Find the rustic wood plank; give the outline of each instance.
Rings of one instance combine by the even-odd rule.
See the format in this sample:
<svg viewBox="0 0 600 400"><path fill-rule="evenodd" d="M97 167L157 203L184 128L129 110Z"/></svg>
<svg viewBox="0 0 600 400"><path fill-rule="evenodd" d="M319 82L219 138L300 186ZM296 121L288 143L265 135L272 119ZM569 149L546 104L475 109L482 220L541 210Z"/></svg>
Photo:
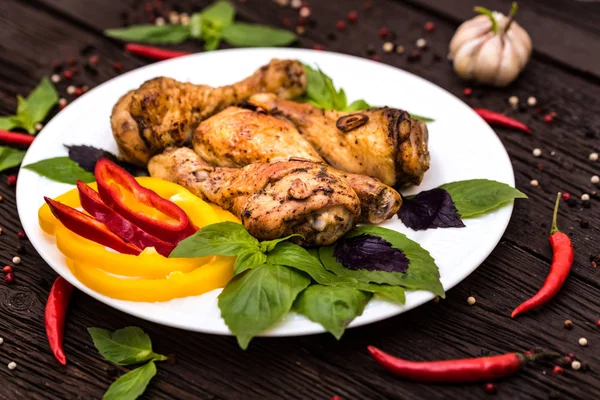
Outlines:
<svg viewBox="0 0 600 400"><path fill-rule="evenodd" d="M600 8L596 2L589 2L577 0L557 0L553 1L535 0L520 3L520 8L518 14L518 21L528 32L531 36L535 52L547 58L584 73L600 78L600 66L597 62L597 56L600 51L600 31L598 22L600 18ZM457 0L449 1L427 0L404 0L405 2L413 4L450 19L457 24L474 16L473 7L482 4L487 8L505 13L510 9L512 0L488 0L483 3L472 0Z"/></svg>
<svg viewBox="0 0 600 400"><path fill-rule="evenodd" d="M97 355L85 330L91 325L114 329L136 324L150 334L157 352L177 354L177 365L160 364L159 373L147 392L147 398L174 399L197 398L329 398L336 394L345 399L409 398L414 399L456 398L479 399L484 395L481 385L427 385L404 382L382 371L364 351L369 343L405 358L424 359L476 356L484 352L498 353L535 347L576 352L593 370L586 372L567 371L564 376L551 375L551 365L530 368L515 377L499 383L499 398L546 398L553 389L566 398L600 398L599 353L593 349L600 336L594 324L600 308L600 284L587 256L598 252L596 241L600 224L596 199L590 209L561 207L560 224L573 238L577 252L574 271L559 296L549 306L512 322L508 316L512 309L535 291L544 279L551 256L547 239L553 199L557 190L568 190L576 196L594 189L589 180L600 168L587 160L588 153L599 148L598 138L587 137L600 129L600 117L593 112L600 87L537 54L521 78L507 90L474 89L473 96L464 99L471 105L506 111L506 98L514 94L523 99L535 94L541 107L559 113L555 123L548 125L531 108L515 115L532 126L534 137L498 129L512 159L518 185L531 199L518 202L503 241L479 269L449 293L447 299L369 326L349 330L339 343L328 334L296 338L256 339L247 352L240 351L232 338L190 333L149 323L121 313L79 293L73 299L65 346L71 363L66 368L58 367L48 351L42 325L44 302L54 275L28 242L13 285L0 284L0 335L6 339L0 350L0 398L100 398L107 386L126 369L110 366ZM120 24L120 12L129 10L131 2L103 1L101 13L87 2L68 0L36 0L32 2L0 1L0 51L0 113L14 111L16 94L31 90L42 76L51 73L51 61L74 55L91 43L104 60L95 76L82 75L76 78L91 86L116 75L109 62L117 59L129 70L144 63L123 53L118 43L101 37L100 30ZM444 56L456 22L402 2L378 1L373 9L365 11L362 0L349 0L342 5L318 1L311 5L316 26L308 29L300 44L306 48L321 43L329 50L365 56L370 43L383 61L417 74L460 96L465 84L455 77L449 65L433 56ZM5 232L0 238L0 257L9 263L19 240L15 236L20 229L12 188L7 187L2 173L0 191L2 195L0 223ZM241 18L282 27L281 17L296 18L297 12L268 1L251 0L237 5ZM425 37L430 45L420 62L409 63L405 55L383 54L377 29L388 25L409 51L418 37ZM359 22L344 33L335 32L335 22L353 8L360 12ZM207 2L181 1L180 7L193 12ZM421 27L429 19L437 24L436 32L427 35ZM590 339L590 347L582 350L576 342L581 335ZM573 331L561 327L566 317L576 321ZM12 372L2 366L14 359L20 365ZM466 305L466 297L473 294L479 302L473 307ZM542 158L534 158L530 151L537 146L543 150ZM201 50L200 43L187 43L184 48ZM588 219L591 229L580 228L580 219ZM539 180L541 188L528 186L531 179Z"/></svg>

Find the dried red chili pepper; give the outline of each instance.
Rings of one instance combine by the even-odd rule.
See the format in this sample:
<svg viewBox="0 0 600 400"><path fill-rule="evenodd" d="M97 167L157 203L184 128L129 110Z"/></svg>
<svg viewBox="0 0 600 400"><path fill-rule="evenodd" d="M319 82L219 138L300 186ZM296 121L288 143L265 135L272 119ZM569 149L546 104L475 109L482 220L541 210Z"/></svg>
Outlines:
<svg viewBox="0 0 600 400"><path fill-rule="evenodd" d="M82 208L99 221L103 223L114 233L126 241L141 249L148 247L154 247L159 254L167 257L177 244L166 242L148 233L123 217L104 203L97 192L83 182L78 180L77 185L79 196Z"/></svg>
<svg viewBox="0 0 600 400"><path fill-rule="evenodd" d="M155 47L136 44L131 43L125 45L125 50L130 53L144 57L149 59L158 61L171 59L191 54L193 54L189 52L168 50Z"/></svg>
<svg viewBox="0 0 600 400"><path fill-rule="evenodd" d="M0 141L5 143L12 144L16 144L25 145L29 146L36 137L28 134L23 134L11 132L3 130L0 130Z"/></svg>
<svg viewBox="0 0 600 400"><path fill-rule="evenodd" d="M78 210L58 202L48 197L43 197L54 215L66 228L83 237L113 249L119 252L126 254L138 255L142 250L137 247L124 241L122 238L111 232L105 224L83 213Z"/></svg>
<svg viewBox="0 0 600 400"><path fill-rule="evenodd" d="M54 283L50 291L45 310L45 328L50 347L55 357L62 365L66 365L66 357L63 350L63 343L65 319L68 306L73 290L73 286L62 277L58 277Z"/></svg>
<svg viewBox="0 0 600 400"><path fill-rule="evenodd" d="M513 318L520 314L541 306L546 303L556 295L566 280L570 272L574 257L574 253L572 243L568 235L558 230L557 225L557 214L562 193L558 193L554 210L551 230L551 234L549 240L553 250L553 258L549 273L541 289L531 298L520 305L512 312L511 317Z"/></svg>
<svg viewBox="0 0 600 400"><path fill-rule="evenodd" d="M403 378L416 381L440 383L457 382L471 382L493 380L501 378L515 373L528 362L547 357L557 358L561 355L554 353L540 353L536 355L526 355L519 353L510 353L502 355L478 358L424 362L410 361L394 357L370 345L368 350L376 361L382 366L391 372Z"/></svg>
<svg viewBox="0 0 600 400"><path fill-rule="evenodd" d="M141 186L132 175L108 159L104 158L96 163L95 172L99 194L104 203L128 220L147 232L169 243L176 243L191 235L197 230L182 209L174 203L161 197L151 190ZM131 195L141 204L146 207L146 211L136 211L128 205L126 199L127 195ZM154 219L150 213L156 213L160 216Z"/></svg>
<svg viewBox="0 0 600 400"><path fill-rule="evenodd" d="M487 122L492 125L497 125L511 128L516 129L529 134L533 134L532 133L531 129L524 124L514 119L507 116L487 109L479 108L472 109L481 117Z"/></svg>

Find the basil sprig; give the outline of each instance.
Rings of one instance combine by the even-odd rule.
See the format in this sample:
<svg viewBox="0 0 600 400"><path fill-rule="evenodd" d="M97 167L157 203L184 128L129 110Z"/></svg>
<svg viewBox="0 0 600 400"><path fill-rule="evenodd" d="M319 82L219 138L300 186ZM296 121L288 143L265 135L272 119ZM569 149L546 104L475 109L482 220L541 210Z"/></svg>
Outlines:
<svg viewBox="0 0 600 400"><path fill-rule="evenodd" d="M305 96L299 100L312 104L317 107L327 110L335 110L345 112L352 112L375 108L364 100L360 99L356 100L349 104L344 89L336 89L332 79L319 68L314 69L308 65L304 64L304 68L307 76L307 88ZM435 122L432 118L411 114L411 117L416 120L420 120L426 122Z"/></svg>
<svg viewBox="0 0 600 400"><path fill-rule="evenodd" d="M150 337L138 327L129 327L112 332L98 328L88 328L95 346L99 352L106 360L118 365L133 365L147 363L123 375L112 384L104 395L102 400L134 400L142 395L151 380L157 374L155 361L166 361L168 357L153 352Z"/></svg>
<svg viewBox="0 0 600 400"><path fill-rule="evenodd" d="M31 134L36 134L35 126L44 120L53 107L55 106L59 99L58 95L54 87L47 77L44 77L36 88L25 98L19 95L17 97L18 102L16 115L0 117L0 129L9 130L16 128L24 129Z"/></svg>
<svg viewBox="0 0 600 400"><path fill-rule="evenodd" d="M32 164L25 165L23 168L28 169L52 180L63 183L76 185L77 179L87 183L95 181L94 175L80 167L77 163L73 161L68 157L54 157L56 158L45 159Z"/></svg>
<svg viewBox="0 0 600 400"><path fill-rule="evenodd" d="M25 155L25 151L3 146L0 146L0 172L10 168L18 166L22 161Z"/></svg>
<svg viewBox="0 0 600 400"><path fill-rule="evenodd" d="M403 251L410 260L407 273L376 271L359 271L378 274L373 280L369 275L353 275L354 271L326 257L319 259L319 251L305 249L289 241L290 237L261 242L250 235L242 225L231 222L223 222L206 226L182 242L175 248L169 257L199 257L212 255L237 256L234 266L234 276L221 293L218 304L223 318L236 337L241 348L246 349L252 338L273 326L296 304L295 310L321 325L339 339L348 323L361 313L369 299L374 295L401 305L405 300L405 288L429 290L443 297L443 289L439 281L439 273L433 260L426 251L401 233L378 227L360 227L349 233L347 238L364 234L377 235L393 246ZM381 265L382 260L377 260L377 265Z"/></svg>
<svg viewBox="0 0 600 400"><path fill-rule="evenodd" d="M235 9L229 1L218 1L199 12L192 14L189 25L180 25L176 24L159 26L153 25L136 25L120 29L109 29L105 31L105 35L121 40L157 44L180 43L188 39L196 39L204 41L204 47L206 51L216 50L223 39L232 46L243 47L265 47L284 46L296 41L296 35L289 31L270 27L258 24L235 22Z"/></svg>

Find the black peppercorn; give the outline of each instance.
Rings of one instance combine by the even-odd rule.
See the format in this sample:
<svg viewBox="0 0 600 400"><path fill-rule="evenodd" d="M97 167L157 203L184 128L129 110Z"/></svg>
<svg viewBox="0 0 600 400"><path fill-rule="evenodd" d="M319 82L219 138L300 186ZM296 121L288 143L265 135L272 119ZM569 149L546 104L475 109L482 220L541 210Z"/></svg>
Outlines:
<svg viewBox="0 0 600 400"><path fill-rule="evenodd" d="M571 197L571 199L570 197L568 201L567 199L567 205L570 207L575 207L577 204L577 202L575 198Z"/></svg>
<svg viewBox="0 0 600 400"><path fill-rule="evenodd" d="M589 222L585 220L581 220L583 221L580 221L580 227L584 229L590 228L589 227Z"/></svg>

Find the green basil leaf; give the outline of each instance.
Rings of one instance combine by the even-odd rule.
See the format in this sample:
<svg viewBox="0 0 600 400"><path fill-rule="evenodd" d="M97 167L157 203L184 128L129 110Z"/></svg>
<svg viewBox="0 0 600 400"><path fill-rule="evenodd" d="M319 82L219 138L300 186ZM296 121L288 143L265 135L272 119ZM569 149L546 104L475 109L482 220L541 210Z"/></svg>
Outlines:
<svg viewBox="0 0 600 400"><path fill-rule="evenodd" d="M154 362L151 361L146 364L129 372L122 376L114 382L111 385L103 397L103 400L134 400L143 394L152 378L156 375L157 371Z"/></svg>
<svg viewBox="0 0 600 400"><path fill-rule="evenodd" d="M346 101L342 105L342 100L346 99L344 94L342 99L339 95L333 83L333 80L328 76L319 68L318 71L324 83L328 93L328 95L331 100L332 108L336 110L342 109L346 107Z"/></svg>
<svg viewBox="0 0 600 400"><path fill-rule="evenodd" d="M258 240L249 234L242 224L228 221L209 225L204 227L189 237L180 242L172 252L169 257L174 258L178 257L183 258L189 258L202 257L211 255L236 256L242 252L255 251L260 251Z"/></svg>
<svg viewBox="0 0 600 400"><path fill-rule="evenodd" d="M354 278L350 277L341 277L334 274L326 269L318 258L318 249L312 249L314 254L300 246L290 242L284 242L276 245L274 249L267 254L267 262L271 264L288 266L308 274L313 280L322 285L353 288L368 292L379 294L387 300L401 304L405 303L404 288L399 286L380 285L378 284L361 282Z"/></svg>
<svg viewBox="0 0 600 400"><path fill-rule="evenodd" d="M87 183L96 181L94 175L86 171L68 157L57 157L43 160L22 167L34 171L40 175L61 183L76 184L77 180L80 180Z"/></svg>
<svg viewBox="0 0 600 400"><path fill-rule="evenodd" d="M410 115L412 119L417 120L419 120L425 122L434 122L435 120L431 118L414 114L411 113Z"/></svg>
<svg viewBox="0 0 600 400"><path fill-rule="evenodd" d="M237 22L228 26L223 29L223 39L233 46L242 47L273 47L284 46L294 42L297 38L295 34L289 31L280 29L273 28L263 25Z"/></svg>
<svg viewBox="0 0 600 400"><path fill-rule="evenodd" d="M314 322L321 324L326 330L339 340L343 334L346 327L353 319L362 314L365 307L372 295L356 289L351 288L317 285L311 285L299 295L294 305L294 309L299 313L307 317Z"/></svg>
<svg viewBox="0 0 600 400"><path fill-rule="evenodd" d="M25 151L12 148L8 147L0 146L0 172L10 168L18 166L22 161L25 155Z"/></svg>
<svg viewBox="0 0 600 400"><path fill-rule="evenodd" d="M129 42L129 41L156 44L181 43L190 37L190 27L182 25L165 25L161 26L153 25L136 25L125 28L119 29L110 29L104 31L105 35L114 38Z"/></svg>
<svg viewBox="0 0 600 400"><path fill-rule="evenodd" d="M285 314L290 310L297 295L309 285L310 281L305 275L287 267L265 264L233 278L227 285L219 296L218 303L224 321L237 338L240 348L246 349L251 339L273 325Z"/></svg>
<svg viewBox="0 0 600 400"><path fill-rule="evenodd" d="M96 328L87 328L90 334L95 346L100 353L106 360L119 365L127 365L138 364L150 360L157 360L162 361L167 359L167 357L153 352L150 338L143 330L137 327L129 327L113 332L104 329Z"/></svg>
<svg viewBox="0 0 600 400"><path fill-rule="evenodd" d="M266 253L274 249L276 245L280 243L288 240L291 238L295 237L299 237L304 238L301 234L293 234L286 237L272 240L268 241L262 241L259 246L261 251Z"/></svg>
<svg viewBox="0 0 600 400"><path fill-rule="evenodd" d="M304 67L307 78L307 87L306 96L310 103L318 107L326 109L333 109L333 101L332 99L326 83L321 72L313 69L309 66L305 64Z"/></svg>
<svg viewBox="0 0 600 400"><path fill-rule="evenodd" d="M205 43L204 48L205 51L211 51L216 50L219 46L221 40L221 36L210 36L205 39Z"/></svg>
<svg viewBox="0 0 600 400"><path fill-rule="evenodd" d="M360 226L348 233L345 237L351 237L363 234L368 234L378 236L391 243L393 247L401 249L410 261L410 265L406 273L379 271L370 271L365 269L351 270L338 263L333 254L335 244L329 246L321 247L319 253L322 262L326 269L341 277L351 277L361 282L386 284L394 286L400 286L414 290L427 290L444 298L444 291L439 278L439 271L434 260L429 253L418 244L399 232L376 226Z"/></svg>
<svg viewBox="0 0 600 400"><path fill-rule="evenodd" d="M37 123L32 120L29 108L29 104L26 99L19 95L17 95L18 104L17 107L17 113L15 118L19 120L20 127L28 131L29 134L35 133L35 125Z"/></svg>
<svg viewBox="0 0 600 400"><path fill-rule="evenodd" d="M447 183L439 187L449 192L461 218L468 218L480 215L488 212L504 205L516 198L528 198L525 194L507 184L491 180L483 179L474 179Z"/></svg>
<svg viewBox="0 0 600 400"><path fill-rule="evenodd" d="M44 120L48 114L57 103L59 99L58 93L53 85L47 77L43 77L39 85L28 95L27 101L29 118L33 124L33 131L28 131L31 133L35 133L35 124Z"/></svg>
<svg viewBox="0 0 600 400"><path fill-rule="evenodd" d="M202 17L203 23L207 24L217 30L220 30L225 27L232 24L235 16L235 9L231 3L227 1L219 1L203 9L201 13Z"/></svg>
<svg viewBox="0 0 600 400"><path fill-rule="evenodd" d="M366 101L362 100L356 100L342 110L348 112L359 111L368 109L373 108L373 107L369 105Z"/></svg>
<svg viewBox="0 0 600 400"><path fill-rule="evenodd" d="M249 250L240 252L238 254L234 263L234 276L235 276L249 269L253 269L266 263L267 259L266 255L262 252L258 250Z"/></svg>
<svg viewBox="0 0 600 400"><path fill-rule="evenodd" d="M190 29L190 33L191 37L198 39L202 39L202 14L200 13L195 13L191 15L189 27Z"/></svg>
<svg viewBox="0 0 600 400"><path fill-rule="evenodd" d="M0 117L0 129L4 130L9 131L14 128L18 128L21 127L19 119L15 116L10 116L6 117Z"/></svg>

